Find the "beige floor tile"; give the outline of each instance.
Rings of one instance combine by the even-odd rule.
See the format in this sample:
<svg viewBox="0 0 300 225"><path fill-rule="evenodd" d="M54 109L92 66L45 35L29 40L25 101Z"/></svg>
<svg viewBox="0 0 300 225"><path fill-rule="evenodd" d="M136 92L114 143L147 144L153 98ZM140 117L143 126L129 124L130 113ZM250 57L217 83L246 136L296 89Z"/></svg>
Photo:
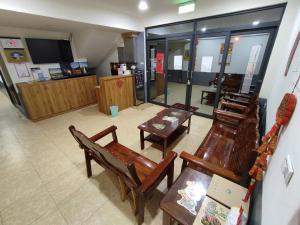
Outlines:
<svg viewBox="0 0 300 225"><path fill-rule="evenodd" d="M36 190L33 194L25 198L20 199L16 201L8 207L1 211L1 216L3 221L3 225L28 225L32 223L39 218L45 214L45 213L53 211L55 208L55 204L54 202L48 193L44 188L39 188L41 189Z"/></svg>
<svg viewBox="0 0 300 225"><path fill-rule="evenodd" d="M100 183L97 181L87 183L78 190L65 199L61 203L57 204L60 211L69 224L76 225L74 224L79 224L86 220L109 199L116 196L116 191L114 191L110 185L105 184L109 178L105 174L104 177L101 173L101 180L99 176Z"/></svg>
<svg viewBox="0 0 300 225"><path fill-rule="evenodd" d="M38 188L40 187L42 183L40 177L32 167L32 166L24 161L4 168L1 168L0 173L0 210L11 204L11 203L32 193Z"/></svg>
<svg viewBox="0 0 300 225"><path fill-rule="evenodd" d="M54 179L63 173L67 171L72 169L76 169L76 167L64 154L60 152L56 149L52 149L52 150L45 151L41 151L29 157L29 159L37 172L44 183L46 183Z"/></svg>
<svg viewBox="0 0 300 225"><path fill-rule="evenodd" d="M55 211L48 213L47 213L41 217L31 224L32 225L68 225L65 220L62 216L58 210L55 210Z"/></svg>

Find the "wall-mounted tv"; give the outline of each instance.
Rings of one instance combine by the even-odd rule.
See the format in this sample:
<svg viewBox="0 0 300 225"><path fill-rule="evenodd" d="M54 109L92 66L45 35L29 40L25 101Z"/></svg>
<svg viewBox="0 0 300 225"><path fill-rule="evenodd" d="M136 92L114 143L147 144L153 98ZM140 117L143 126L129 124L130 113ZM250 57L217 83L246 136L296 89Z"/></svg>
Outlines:
<svg viewBox="0 0 300 225"><path fill-rule="evenodd" d="M25 41L26 39L27 46L32 60L34 64L56 63L67 63L72 62L74 61L71 46L69 41L65 40L40 39L26 38Z"/></svg>

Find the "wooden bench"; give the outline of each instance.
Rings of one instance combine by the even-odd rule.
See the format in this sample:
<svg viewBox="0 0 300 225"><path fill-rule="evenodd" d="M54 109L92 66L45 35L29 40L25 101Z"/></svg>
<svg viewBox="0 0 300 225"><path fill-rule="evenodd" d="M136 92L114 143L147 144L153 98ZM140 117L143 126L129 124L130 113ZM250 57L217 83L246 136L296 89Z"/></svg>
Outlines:
<svg viewBox="0 0 300 225"><path fill-rule="evenodd" d="M259 135L258 130L258 113L256 113L254 117L249 117L245 115L221 110L216 110L213 124L205 138L193 156L188 153L183 151L180 156L183 160L182 169L188 166L200 171L205 172L210 175L217 174L242 185L246 186L248 182L247 175L256 158L256 150L258 146ZM230 122L226 122L226 118Z"/></svg>
<svg viewBox="0 0 300 225"><path fill-rule="evenodd" d="M121 198L123 202L126 198L126 194L130 192L133 198L133 203L134 213L138 215L138 225L142 224L144 220L144 205L146 199L167 175L168 178L167 183L168 188L170 188L173 182L174 170L174 161L177 155L175 152L171 151L166 156L163 161L158 164L129 149L118 142L116 132L117 126L112 126L104 130L89 138L80 131L76 130L74 126L70 126L69 129L75 140L79 143L79 147L84 150L86 163L87 175L88 177L92 176L91 160L93 160L103 167L113 172L118 178L120 184ZM94 143L108 134L112 134L112 141L103 147L96 143Z"/></svg>

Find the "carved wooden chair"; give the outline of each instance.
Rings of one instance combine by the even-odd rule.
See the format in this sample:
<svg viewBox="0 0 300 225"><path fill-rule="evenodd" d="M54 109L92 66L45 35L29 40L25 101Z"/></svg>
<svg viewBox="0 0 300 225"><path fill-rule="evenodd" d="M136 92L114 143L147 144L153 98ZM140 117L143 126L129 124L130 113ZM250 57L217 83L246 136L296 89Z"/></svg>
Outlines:
<svg viewBox="0 0 300 225"><path fill-rule="evenodd" d="M88 178L92 175L91 160L95 161L103 167L113 172L118 178L120 186L121 198L123 202L126 198L127 194L130 192L133 198L133 205L134 213L138 215L138 225L142 224L144 220L144 207L146 199L167 175L168 178L167 183L168 188L170 188L173 182L174 170L174 161L177 156L176 152L170 151L164 159L158 164L148 159L128 148L118 143L116 132L117 126L112 126L89 138L80 131L76 130L74 126L70 126L69 129L74 138L78 142L80 147L84 150L86 163L87 174ZM103 147L96 143L94 143L108 134L112 134L112 141Z"/></svg>

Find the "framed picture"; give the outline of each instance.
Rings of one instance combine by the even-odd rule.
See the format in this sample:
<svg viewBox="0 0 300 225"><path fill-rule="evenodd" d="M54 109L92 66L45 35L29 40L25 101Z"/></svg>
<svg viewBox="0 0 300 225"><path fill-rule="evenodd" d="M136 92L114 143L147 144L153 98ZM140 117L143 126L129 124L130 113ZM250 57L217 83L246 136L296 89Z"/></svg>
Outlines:
<svg viewBox="0 0 300 225"><path fill-rule="evenodd" d="M1 44L4 49L8 49L12 48L17 49L17 48L22 49L24 48L22 43L21 39L15 38L0 38L0 40Z"/></svg>
<svg viewBox="0 0 300 225"><path fill-rule="evenodd" d="M64 77L63 73L61 69L62 68L49 68L48 70L51 77L51 79L60 79Z"/></svg>
<svg viewBox="0 0 300 225"><path fill-rule="evenodd" d="M28 56L25 50L23 49L4 49L4 53L9 64L10 63L21 63L28 62L29 60Z"/></svg>
<svg viewBox="0 0 300 225"><path fill-rule="evenodd" d="M34 78L34 79L38 79L40 81L46 80L46 79L43 73L40 68L41 67L34 67L36 68L31 68L31 72Z"/></svg>
<svg viewBox="0 0 300 225"><path fill-rule="evenodd" d="M233 47L234 43L232 42L231 41L229 45L228 52L226 62L226 64L230 64L231 62L231 58L233 50ZM219 64L223 63L222 62L224 52L225 44L226 43L221 43L220 50L219 60Z"/></svg>

